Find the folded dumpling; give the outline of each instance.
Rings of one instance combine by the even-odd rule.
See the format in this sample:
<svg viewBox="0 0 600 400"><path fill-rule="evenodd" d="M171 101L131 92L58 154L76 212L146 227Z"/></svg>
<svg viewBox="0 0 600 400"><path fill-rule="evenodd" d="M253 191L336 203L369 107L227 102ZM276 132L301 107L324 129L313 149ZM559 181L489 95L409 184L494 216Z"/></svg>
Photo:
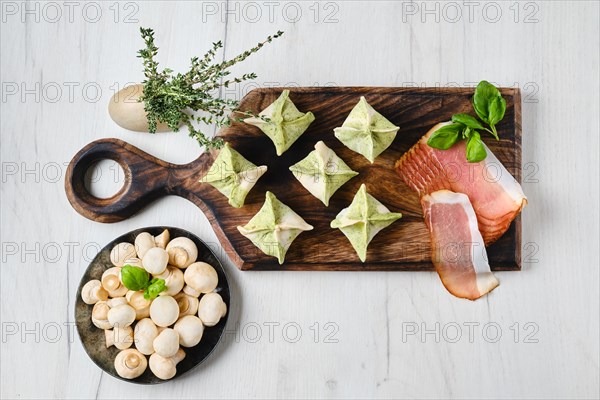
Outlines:
<svg viewBox="0 0 600 400"><path fill-rule="evenodd" d="M310 111L306 113L300 112L289 98L289 90L284 90L278 99L258 114L266 119L255 117L245 119L244 122L258 127L272 140L275 145L277 155L279 156L285 152L305 131L315 118Z"/></svg>
<svg viewBox="0 0 600 400"><path fill-rule="evenodd" d="M365 97L361 97L360 100L347 117L342 126L334 129L335 136L345 145L352 150L362 155L372 163L374 162L375 158L388 148L393 141L399 128L390 122L367 103Z"/></svg>
<svg viewBox="0 0 600 400"><path fill-rule="evenodd" d="M334 151L325 145L323 141L318 141L315 146L315 149L305 158L289 168L301 184L314 196L320 200L327 206L329 205L329 200L336 191L349 180L358 174L358 172L353 171Z"/></svg>
<svg viewBox="0 0 600 400"><path fill-rule="evenodd" d="M239 226L237 227L240 233L252 241L252 243L266 254L277 258L280 265L283 264L286 253L292 243L302 231L313 230L313 227L305 222L303 218L293 211L290 207L279 201L273 193L267 191L265 203L255 216L243 227Z"/></svg>
<svg viewBox="0 0 600 400"><path fill-rule="evenodd" d="M357 253L361 261L365 263L368 244L380 231L402 217L402 213L394 213L372 196L366 192L366 188L363 183L356 194L350 206L342 210L330 224L331 228L339 228L348 239Z"/></svg>
<svg viewBox="0 0 600 400"><path fill-rule="evenodd" d="M226 142L208 172L199 182L208 183L218 190L229 199L229 204L234 207L239 208L243 206L246 196L256 183L261 176L267 171L267 166L257 166L246 159L238 152Z"/></svg>

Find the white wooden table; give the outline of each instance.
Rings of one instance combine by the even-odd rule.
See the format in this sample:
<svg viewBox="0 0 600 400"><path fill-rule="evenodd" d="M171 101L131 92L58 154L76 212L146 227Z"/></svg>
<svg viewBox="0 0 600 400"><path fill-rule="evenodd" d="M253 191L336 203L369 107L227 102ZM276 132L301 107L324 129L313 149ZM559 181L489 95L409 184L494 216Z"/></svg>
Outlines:
<svg viewBox="0 0 600 400"><path fill-rule="evenodd" d="M6 1L1 3L1 152L2 176L1 199L1 393L3 398L389 398L393 397L446 398L597 398L599 394L599 188L599 7L597 2L523 2L429 3L336 1L322 2L142 2L36 2ZM224 40L226 57L232 57L280 28L286 35L251 58L235 71L259 73L257 83L231 89L224 95L237 98L257 86L371 85L470 86L484 78L503 86L519 86L523 92L523 187L530 201L523 213L523 272L498 272L501 287L475 303L454 298L446 292L435 273L319 273L239 272L224 255L234 294L226 338L205 364L184 378L151 388L128 384L102 373L85 354L73 325L74 296L81 275L98 249L116 236L138 227L163 224L186 228L218 248L217 240L204 215L191 203L176 197L159 200L131 219L115 224L98 224L82 217L69 206L63 187L66 163L86 143L102 137L119 137L162 159L182 164L195 159L201 150L184 132L152 135L123 131L108 117L107 102L115 90L143 78L140 60L135 57L142 43L138 33L139 25L156 29L161 65L184 71L192 55L203 54L213 41ZM114 165L104 164L93 191L108 195L119 187Z"/></svg>

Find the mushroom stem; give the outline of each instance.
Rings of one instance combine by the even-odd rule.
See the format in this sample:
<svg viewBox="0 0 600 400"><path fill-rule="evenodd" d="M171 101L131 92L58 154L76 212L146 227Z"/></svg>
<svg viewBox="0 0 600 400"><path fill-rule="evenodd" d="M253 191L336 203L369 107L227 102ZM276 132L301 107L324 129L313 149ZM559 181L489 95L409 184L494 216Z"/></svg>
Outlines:
<svg viewBox="0 0 600 400"><path fill-rule="evenodd" d="M102 287L100 280L95 279L91 280L84 285L81 291L81 296L83 301L87 304L91 305L96 303L99 301L107 301L109 293Z"/></svg>
<svg viewBox="0 0 600 400"><path fill-rule="evenodd" d="M156 247L159 247L165 249L170 239L170 234L169 232L166 228L162 233L154 238Z"/></svg>

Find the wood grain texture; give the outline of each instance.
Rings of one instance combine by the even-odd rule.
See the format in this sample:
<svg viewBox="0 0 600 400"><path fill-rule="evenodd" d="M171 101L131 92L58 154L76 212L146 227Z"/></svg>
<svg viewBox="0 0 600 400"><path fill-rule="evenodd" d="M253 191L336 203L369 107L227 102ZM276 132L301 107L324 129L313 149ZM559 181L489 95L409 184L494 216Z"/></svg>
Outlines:
<svg viewBox="0 0 600 400"><path fill-rule="evenodd" d="M242 2L229 0L230 14L223 13L225 1L138 1L137 23L122 22L134 9L120 1L120 23L115 23L115 1L98 2L103 16L96 24L82 19L82 4L72 5L73 23L62 1L62 18L55 23L26 14L20 1L1 3L21 9L0 25L0 74L8 92L0 105L0 153L5 174L0 187L2 257L0 314L4 336L0 344L0 397L8 399L241 399L400 399L462 398L599 399L599 229L599 52L598 2L541 1L457 3L463 18L449 21L440 14L454 16L455 2L321 1L316 22L314 1L297 2L286 8L292 18L296 3L303 9L301 19L293 23L283 18L285 2L269 7L263 2L261 21L244 19ZM485 78L500 86L522 88L523 188L530 201L523 211L522 272L496 272L501 286L482 299L472 303L449 295L435 272L402 273L300 272L241 273L229 260L205 215L194 204L178 196L162 197L124 221L104 225L79 216L65 197L64 167L56 180L56 166L66 166L78 150L95 140L114 136L170 163L185 164L197 159L201 149L184 132L150 135L126 131L113 123L106 110L115 83L140 82L145 78L136 51L142 46L138 26L155 28L161 66L185 72L191 55L201 55L220 39L226 48L220 59L229 59L281 28L286 34L245 61L234 73L257 72L257 81L222 92L230 98L240 99L250 88L281 86L363 85L404 87L469 86ZM225 267L234 297L225 337L206 363L179 380L150 388L115 380L90 361L75 330L73 301L82 275L98 250L117 236L143 226L172 225L195 233L210 246ZM108 196L115 192L114 170L107 167L92 185ZM61 84L63 96L55 102L22 91L46 85L52 98L53 82ZM486 324L499 324L503 334L497 343L486 339L481 332ZM299 342L285 340L283 326L297 323L303 331ZM53 18L54 3L24 2L28 10L47 10L47 18ZM456 324L462 327L459 342L446 340ZM411 4L419 8L413 16L402 12ZM93 85L102 87L102 97L94 99ZM491 21L498 6L503 12L498 22ZM416 326L420 332L403 338L408 329ZM86 83L91 87L87 100L81 94ZM21 93L8 95L14 81ZM67 82L77 82L70 99ZM468 324L478 324L470 340ZM268 323L278 323L271 338ZM437 327L448 334L428 334ZM217 5L214 15L203 11ZM92 18L95 6L85 7ZM257 324L263 330L255 341Z"/></svg>
<svg viewBox="0 0 600 400"><path fill-rule="evenodd" d="M157 159L122 141L111 139L96 141L80 151L70 164L65 183L68 198L77 211L88 218L101 222L115 222L129 217L159 197L172 194L186 198L195 204L205 213L225 250L239 268L245 270L341 270L362 271L385 270L432 270L430 259L430 236L423 221L419 197L400 178L394 170L394 163L436 123L448 120L455 113L471 112L472 88L427 88L331 87L327 88L299 88L292 90L290 97L300 110L314 112L316 119L302 136L281 156L276 156L273 142L256 127L236 122L220 131L219 135L244 156L257 165L268 165L268 170L248 195L244 207L237 209L230 206L224 196L210 185L197 182L212 165L216 152L205 153L192 163L185 165L173 165ZM237 226L244 226L261 207L267 189L314 226L314 230L302 233L289 248L284 265L280 266L273 257L265 255L237 230ZM384 230L370 242L366 263L361 263L351 245L340 230L330 228L329 224L343 208L348 207L361 183L366 183L368 192L393 211L403 213L403 218ZM393 144L372 163L344 145L333 135L333 129L341 125L361 96L365 96L372 106L400 128ZM337 190L327 208L307 191L293 176L288 168L305 157L320 139L333 149L359 175ZM501 141L488 141L490 148L516 179L520 181L521 150L520 93L518 89L502 89L508 105L505 117L498 127ZM83 184L84 174L92 164L102 158L109 158L119 162L126 172L124 187L110 199L97 199L88 193ZM520 218L517 218L504 236L489 248L488 256L493 270L520 269ZM240 108L258 113L274 101L281 93L281 88L253 90L242 99Z"/></svg>

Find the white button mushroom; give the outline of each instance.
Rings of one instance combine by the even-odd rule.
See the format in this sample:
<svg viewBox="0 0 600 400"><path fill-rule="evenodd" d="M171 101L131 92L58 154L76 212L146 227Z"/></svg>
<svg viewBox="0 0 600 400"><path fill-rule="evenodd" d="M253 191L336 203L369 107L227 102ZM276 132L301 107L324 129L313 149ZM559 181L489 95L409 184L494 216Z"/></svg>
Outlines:
<svg viewBox="0 0 600 400"><path fill-rule="evenodd" d="M151 302L151 300L144 299L144 295L142 291L127 291L126 298L129 305L134 308L136 315L136 320L140 320L149 316L149 309Z"/></svg>
<svg viewBox="0 0 600 400"><path fill-rule="evenodd" d="M117 374L123 378L128 379L133 379L138 377L143 374L147 367L148 361L144 355L135 349L128 349L120 352L116 355L114 364Z"/></svg>
<svg viewBox="0 0 600 400"><path fill-rule="evenodd" d="M197 262L192 264L185 270L184 277L185 283L201 293L210 293L217 287L218 281L218 276L216 270L210 265L204 262Z"/></svg>
<svg viewBox="0 0 600 400"><path fill-rule="evenodd" d="M169 257L169 262L170 264L182 269L186 268L190 265L195 262L198 256L198 251L197 247L193 241L186 237L177 237L170 241L166 247Z"/></svg>
<svg viewBox="0 0 600 400"><path fill-rule="evenodd" d="M164 279L165 283L167 289L159 294L162 295L166 295L173 296L179 293L182 289L184 285L184 273L178 268L169 266L162 274L154 275L154 278Z"/></svg>
<svg viewBox="0 0 600 400"><path fill-rule="evenodd" d="M179 336L176 330L170 328L166 328L154 339L153 343L153 347L156 353L166 358L172 357L176 354L179 349Z"/></svg>
<svg viewBox="0 0 600 400"><path fill-rule="evenodd" d="M198 316L201 320L205 326L210 327L214 326L219 322L222 317L224 317L227 311L227 307L221 296L217 293L207 293L200 299L198 309Z"/></svg>
<svg viewBox="0 0 600 400"><path fill-rule="evenodd" d="M172 325L177 319L179 315L179 309L178 305L176 301L173 297L169 296L160 296L152 301L150 308L150 317L157 326L166 327Z"/></svg>
<svg viewBox="0 0 600 400"><path fill-rule="evenodd" d="M145 299L143 291L128 291L125 296L127 301L130 306L137 310L150 306L151 300Z"/></svg>
<svg viewBox="0 0 600 400"><path fill-rule="evenodd" d="M117 348L121 350L129 348L133 343L133 329L129 326L122 328L116 326L111 330L105 330L106 347L108 348L114 345Z"/></svg>
<svg viewBox="0 0 600 400"><path fill-rule="evenodd" d="M106 301L106 302L111 308L123 304L127 304L127 301L125 297L114 297L116 298L111 298Z"/></svg>
<svg viewBox="0 0 600 400"><path fill-rule="evenodd" d="M182 291L186 294L190 296L198 298L202 293L188 285L185 285ZM185 281L185 278L184 279Z"/></svg>
<svg viewBox="0 0 600 400"><path fill-rule="evenodd" d="M179 308L179 316L190 315L194 315L198 310L199 301L197 297L190 296L182 292L174 296L174 297L178 304Z"/></svg>
<svg viewBox="0 0 600 400"><path fill-rule="evenodd" d="M135 247L138 257L143 258L147 251L152 248L156 246L155 240L153 236L147 232L142 232L136 236L134 243Z"/></svg>
<svg viewBox="0 0 600 400"><path fill-rule="evenodd" d="M108 269L102 274L101 281L103 288L106 289L110 297L119 297L124 296L128 289L123 285L120 279L120 273L121 267L113 267Z"/></svg>
<svg viewBox="0 0 600 400"><path fill-rule="evenodd" d="M181 349L179 349L174 357L167 358L163 357L156 353L155 353L150 356L149 363L150 368L154 375L160 379L166 380L170 379L175 376L176 372L176 366L179 362L185 358L185 352Z"/></svg>
<svg viewBox="0 0 600 400"><path fill-rule="evenodd" d="M130 258L124 261L124 265L128 265L136 267L143 268L141 259L136 257L132 258Z"/></svg>
<svg viewBox="0 0 600 400"><path fill-rule="evenodd" d="M162 233L154 238L156 246L165 249L170 239L170 234L169 232L166 228Z"/></svg>
<svg viewBox="0 0 600 400"><path fill-rule="evenodd" d="M106 330L111 328L110 323L107 318L108 312L110 308L109 304L105 301L100 301L93 305L91 320L93 324L98 328Z"/></svg>
<svg viewBox="0 0 600 400"><path fill-rule="evenodd" d="M148 250L142 259L142 264L144 269L151 274L154 275L160 274L164 272L167 266L169 257L166 251L158 247L155 247Z"/></svg>
<svg viewBox="0 0 600 400"><path fill-rule="evenodd" d="M179 334L179 342L181 346L188 347L192 347L198 344L202 337L204 329L202 322L198 317L191 315L187 315L180 318L174 326L174 330Z"/></svg>
<svg viewBox="0 0 600 400"><path fill-rule="evenodd" d="M127 327L132 324L136 317L135 310L130 305L126 304L122 304L117 306L110 309L107 316L111 326L116 327L122 328Z"/></svg>
<svg viewBox="0 0 600 400"><path fill-rule="evenodd" d="M106 301L108 298L108 293L102 286L100 280L91 280L83 286L81 293L82 300L87 304L91 305L96 303L99 301Z"/></svg>
<svg viewBox="0 0 600 400"><path fill-rule="evenodd" d="M150 315L150 306L146 307L141 309L135 310L136 314L136 320L140 320L146 318L148 318Z"/></svg>
<svg viewBox="0 0 600 400"><path fill-rule="evenodd" d="M110 257L111 262L117 267L121 267L125 265L125 261L132 258L136 258L136 253L134 245L126 242L123 242L118 244L111 250Z"/></svg>
<svg viewBox="0 0 600 400"><path fill-rule="evenodd" d="M150 355L154 353L154 349L153 344L154 340L158 335L158 330L156 326L153 321L149 318L144 318L139 321L135 326L134 330L135 346L141 353L146 355Z"/></svg>

